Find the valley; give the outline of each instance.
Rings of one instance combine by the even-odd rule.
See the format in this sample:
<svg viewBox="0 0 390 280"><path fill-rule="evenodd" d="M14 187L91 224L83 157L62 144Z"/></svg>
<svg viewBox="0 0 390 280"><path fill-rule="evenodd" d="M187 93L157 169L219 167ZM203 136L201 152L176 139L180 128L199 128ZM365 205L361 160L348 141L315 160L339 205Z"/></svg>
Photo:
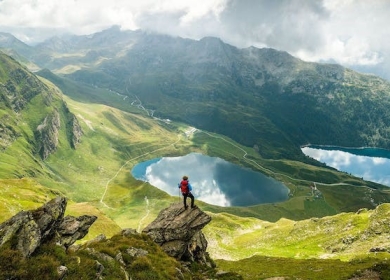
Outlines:
<svg viewBox="0 0 390 280"><path fill-rule="evenodd" d="M222 269L242 274L244 279L298 274L291 266L305 267L313 265L312 274L302 274L302 279L322 279L320 275L329 275L329 279L346 279L355 273L383 264L382 273L389 271L389 237L388 224L390 191L388 187L336 170L305 156L300 150L300 144L308 142L342 144L353 138L352 145L371 144L389 148L389 115L383 111L389 103L389 84L379 78L365 76L337 66L307 63L271 49L264 50L254 49L238 50L214 38L208 38L195 42L179 39L172 44L172 38L135 33L130 36L111 29L116 37L120 35L135 44L133 48L108 50L107 46L99 46L101 53L97 58L91 55L79 55L88 62L81 67L80 60L56 49L57 55L45 53L49 58L45 64L36 57L34 63L51 69L42 69L34 74L9 57L1 54L0 73L0 192L0 223L23 210L32 209L58 195L69 198L68 215L92 214L98 217L84 240L90 240L103 233L109 238L125 227L139 232L157 217L159 211L179 200L148 183L133 178L129 172L137 163L159 157L182 156L195 152L214 157L254 170L281 182L289 188L289 198L285 202L261 204L248 207L221 207L198 201L198 206L213 218L204 230L210 255ZM290 271L271 272L270 260L286 266ZM179 61L168 52L173 45L188 61ZM332 266L346 267L342 278L331 274ZM263 64L248 63L248 55L255 55ZM264 262L255 269L249 266L253 262ZM79 42L91 44L90 39L82 37ZM164 46L157 55L152 55L160 45ZM276 76L275 60L281 72ZM257 86L251 84L257 72ZM189 60L195 63L183 70ZM147 56L141 56L143 48L147 51ZM371 107L378 108L378 112L370 111ZM317 193L311 188L314 181ZM119 52L127 56L115 57ZM107 32L95 35L104 37Z"/></svg>

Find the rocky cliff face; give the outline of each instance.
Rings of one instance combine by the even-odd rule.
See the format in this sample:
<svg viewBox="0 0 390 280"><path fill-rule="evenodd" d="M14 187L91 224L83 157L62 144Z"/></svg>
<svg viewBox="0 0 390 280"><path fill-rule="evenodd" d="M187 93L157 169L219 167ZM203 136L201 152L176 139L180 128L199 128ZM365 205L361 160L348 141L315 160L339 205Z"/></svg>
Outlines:
<svg viewBox="0 0 390 280"><path fill-rule="evenodd" d="M64 217L67 201L64 197L57 197L36 210L19 212L18 214L0 225L0 249L5 246L9 246L13 249L17 249L24 257L30 257L42 244L53 241L67 248L77 240L83 238L88 232L89 228L97 218L96 216L89 216L87 215L76 218L72 216L68 216Z"/></svg>
<svg viewBox="0 0 390 280"><path fill-rule="evenodd" d="M0 117L0 149L4 151L10 147L18 138L24 138L28 146L25 150L29 149L39 154L42 159L46 159L51 154L55 152L60 144L67 141L71 148L75 149L80 140L83 133L76 117L69 110L66 104L58 94L58 92L49 87L35 75L31 73L13 59L0 52L0 109L2 113ZM61 135L66 135L67 139L61 139ZM34 139L29 138L33 131Z"/></svg>
<svg viewBox="0 0 390 280"><path fill-rule="evenodd" d="M36 128L35 136L37 144L37 150L40 156L45 160L48 156L56 151L59 144L59 134L61 126L61 119L59 111L56 109L50 113L46 116L42 123ZM83 132L77 118L74 114L70 112L66 104L63 104L63 111L65 115L65 127L68 138L69 143L72 148L75 149L77 145L81 140L81 136L83 135Z"/></svg>
<svg viewBox="0 0 390 280"><path fill-rule="evenodd" d="M80 143L83 132L76 116L71 112L70 111L66 103L65 104L64 102L63 107L67 120L66 124L66 128L68 133L68 140L70 144L70 146L74 149L76 149L77 144Z"/></svg>
<svg viewBox="0 0 390 280"><path fill-rule="evenodd" d="M57 110L55 110L46 117L43 122L37 127L36 134L36 138L38 145L38 152L43 159L45 159L58 148L58 136L61 122L60 121L60 116Z"/></svg>
<svg viewBox="0 0 390 280"><path fill-rule="evenodd" d="M156 243L158 243L167 254L179 260L186 261L195 261L212 266L210 259L206 251L207 247L207 241L201 230L203 228L211 221L211 217L198 208L189 209L185 210L182 203L172 204L172 205L161 211L157 218L142 231L150 236Z"/></svg>
<svg viewBox="0 0 390 280"><path fill-rule="evenodd" d="M81 127L77 118L75 115L71 114L70 118L71 118L70 124L71 126L71 137L70 141L71 147L75 149L78 143L80 143L81 139L81 137L83 134Z"/></svg>

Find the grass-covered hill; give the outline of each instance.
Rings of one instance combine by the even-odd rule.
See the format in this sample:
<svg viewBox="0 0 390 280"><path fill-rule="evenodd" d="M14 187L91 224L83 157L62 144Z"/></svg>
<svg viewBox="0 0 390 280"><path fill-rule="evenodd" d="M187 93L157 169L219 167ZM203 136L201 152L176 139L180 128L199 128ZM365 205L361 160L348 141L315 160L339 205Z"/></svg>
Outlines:
<svg viewBox="0 0 390 280"><path fill-rule="evenodd" d="M212 256L220 269L237 272L244 276L244 279L264 279L272 277L289 277L286 279L386 279L390 278L389 253L389 237L388 220L390 208L389 204L384 204L372 210L363 209L355 213L344 213L319 219L315 218L297 222L292 220L282 219L274 223L267 222L249 218L244 219L225 214L212 214L212 224L205 233L208 238L211 248Z"/></svg>

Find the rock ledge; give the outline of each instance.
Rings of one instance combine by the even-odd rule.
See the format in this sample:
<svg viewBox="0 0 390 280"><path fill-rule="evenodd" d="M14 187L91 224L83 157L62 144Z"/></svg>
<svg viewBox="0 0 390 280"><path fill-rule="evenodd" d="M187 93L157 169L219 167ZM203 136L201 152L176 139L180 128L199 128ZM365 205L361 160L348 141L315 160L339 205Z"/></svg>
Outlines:
<svg viewBox="0 0 390 280"><path fill-rule="evenodd" d="M182 203L175 203L162 210L155 220L144 229L143 232L148 235L157 243L158 243L167 254L181 261L195 261L207 264L209 258L206 251L207 247L207 241L201 230L211 221L211 217L205 213L199 208L189 208L185 210Z"/></svg>

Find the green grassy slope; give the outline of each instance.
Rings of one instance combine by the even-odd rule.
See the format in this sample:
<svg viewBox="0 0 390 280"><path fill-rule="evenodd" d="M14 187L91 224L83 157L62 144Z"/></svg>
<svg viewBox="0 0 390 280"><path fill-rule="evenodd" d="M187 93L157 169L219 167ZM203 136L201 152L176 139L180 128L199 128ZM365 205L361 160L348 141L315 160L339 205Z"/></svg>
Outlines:
<svg viewBox="0 0 390 280"><path fill-rule="evenodd" d="M209 243L210 251L220 269L237 272L244 276L244 279L265 279L271 277L292 277L292 279L351 279L353 275L359 279L388 279L390 270L389 232L388 225L390 207L389 203L378 206L375 210L362 210L356 213L344 213L319 219L314 218L298 222L284 219L272 223L249 218L244 219L227 214L213 214L211 225L204 230Z"/></svg>
<svg viewBox="0 0 390 280"><path fill-rule="evenodd" d="M282 258L255 256L247 259L234 262L223 260L216 260L217 268L227 271L233 271L242 275L244 280L261 279L273 279L316 280L342 280L353 279L357 280L382 279L388 279L390 276L390 266L389 261L378 259L366 259L349 262L345 262L338 260L312 259L307 260L286 258Z"/></svg>
<svg viewBox="0 0 390 280"><path fill-rule="evenodd" d="M19 177L12 172L20 172L19 158L13 156L23 149L22 157L30 158L30 169L27 160L22 161L28 171L42 184L61 191L77 202L92 201L98 206L104 206L103 210L116 218L121 226L139 227L139 217L126 216L128 212L145 213L145 195L149 197L153 210L144 221L152 219L162 206L171 202L173 198L145 183L134 180L128 173L132 166L138 162L161 156L182 155L194 151L223 158L231 162L255 169L284 182L291 189L291 198L286 202L269 205L262 205L245 208L222 208L204 204L206 210L215 212L226 211L237 215L257 217L266 220L275 221L282 217L293 219L300 219L334 214L348 209L355 210L362 207L374 207L359 191L367 188L358 189L347 203L340 204L337 199L342 189L348 187L341 185L333 188L328 184L345 183L351 186L377 186L328 168L312 166L298 162L285 160L267 160L261 158L255 149L246 147L220 135L199 131L190 138L186 138L183 133L188 126L174 123L168 124L162 121L145 116L143 111L134 106L134 113L125 112L103 105L76 101L64 96L60 96L78 119L84 133L82 140L76 150L70 148L63 130L59 136L60 148L43 163L28 151L28 142L22 149L15 143L3 152L3 158L9 158L0 172L4 172L4 176ZM39 94L27 108L24 118L35 127L39 121L37 117L42 110L37 110L40 100ZM375 203L385 202L388 196L381 190L370 189ZM312 197L309 186L312 181L317 181L323 196L319 199ZM58 91L54 85L45 80L46 85L54 91ZM26 122L26 134L31 136L33 133ZM78 89L81 93L84 88L75 88ZM22 136L19 141L25 141Z"/></svg>
<svg viewBox="0 0 390 280"><path fill-rule="evenodd" d="M364 258L374 255L369 249L378 247L387 248L390 244L388 240L389 231L386 225L390 208L390 204L382 204L374 210L362 210L356 213L349 212L321 218L315 218L299 221L281 219L274 223L264 221L252 218L242 218L226 213L213 214L211 225L205 231L211 245L214 258L218 258L235 260L247 258L256 255L302 259L316 258L321 259L336 259L349 260L359 258ZM382 254L388 256L388 251Z"/></svg>
<svg viewBox="0 0 390 280"><path fill-rule="evenodd" d="M86 239L90 239L101 233L112 236L122 228L130 227L140 231L167 205L179 198L170 196L145 182L135 180L130 173L131 168L139 162L158 157L184 155L193 151L223 158L228 161L254 169L283 182L290 190L290 198L285 202L244 207L233 207L223 208L198 201L198 205L213 216L211 224L206 227L205 233L209 242L209 250L213 257L242 261L254 255L293 259L332 258L347 260L358 258L365 259L363 269L373 264L367 258L371 257L370 249L380 246L386 249L388 245L387 218L390 206L390 194L384 186L374 184L321 165L312 165L290 160L272 160L262 158L254 148L245 147L222 135L198 130L188 137L184 133L192 128L185 124L165 121L151 117L143 109L136 106L126 112L106 105L75 100L63 95L55 85L42 77L41 92L31 97L18 115L5 102L0 102L2 115L10 129L3 131L3 144L0 163L1 222L23 209L34 208L56 195L61 194L69 197L68 215L94 214L99 217ZM59 145L56 151L45 160L41 159L34 149L34 132L45 115L56 107L62 120L58 138ZM74 150L69 143L63 108L65 105L78 119L83 132L81 141ZM84 87L71 87L75 94L82 95ZM383 202L375 211L363 211L358 214L353 213L362 208L372 209ZM310 185L313 181L317 182L318 192L311 192ZM381 252L376 256L386 258L389 253ZM7 71L2 67L2 77L7 77ZM52 100L46 106L47 96ZM99 92L100 96L111 92Z"/></svg>
<svg viewBox="0 0 390 280"><path fill-rule="evenodd" d="M355 211L361 207L373 208L376 204L388 201L389 194L379 186L322 166L318 167L294 161L282 160L269 160L261 158L255 149L242 146L226 137L198 130L191 138L184 137L184 133L188 126L172 122L168 124L163 121L146 116L142 110L134 108L135 113L125 112L104 105L80 102L61 96L67 105L79 120L84 134L81 142L75 150L70 148L63 130L59 136L60 148L44 161L40 161L29 153L24 153L20 156L30 155L33 167L38 170L32 174L41 184L61 191L77 202L89 201L111 217L121 226L142 227L156 215L163 206L171 202L173 198L146 183L135 180L130 175L129 171L138 162L161 156L180 155L195 151L223 158L231 162L252 168L283 182L290 188L291 194L290 199L286 202L248 207L238 207L224 208L203 204L205 210L213 212L225 211L236 215L255 217L270 221L276 221L282 217L293 219L301 219L331 215L344 211ZM0 169L7 176L15 176L7 166L11 163L15 171L18 167L18 160L14 155L19 148L13 145L2 154L10 158L6 166ZM316 181L322 196L314 198L309 187L312 181ZM145 215L145 195L150 201L149 215L143 219L143 226L138 223ZM348 189L353 195L342 204L338 199L340 195L344 196ZM26 118L30 115L37 116L32 109L37 107L32 102ZM46 80L45 82L49 88L55 89L54 85ZM331 186L339 183L347 185ZM33 117L30 122L36 122Z"/></svg>

